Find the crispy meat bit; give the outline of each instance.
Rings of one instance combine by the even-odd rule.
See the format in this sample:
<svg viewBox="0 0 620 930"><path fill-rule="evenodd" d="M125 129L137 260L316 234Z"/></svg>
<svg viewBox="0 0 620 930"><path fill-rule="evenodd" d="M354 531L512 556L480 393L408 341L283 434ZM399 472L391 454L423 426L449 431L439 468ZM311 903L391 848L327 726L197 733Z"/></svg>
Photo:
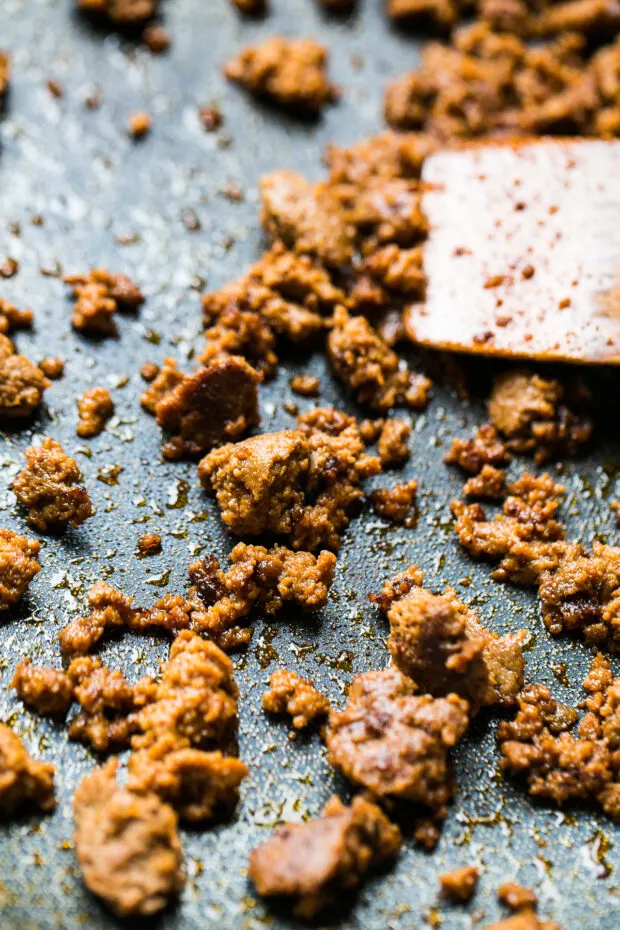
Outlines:
<svg viewBox="0 0 620 930"><path fill-rule="evenodd" d="M101 387L97 387L86 390L78 402L78 410L80 418L76 431L77 435L83 438L92 438L99 435L103 430L107 422L112 416L114 412L114 403L108 390Z"/></svg>
<svg viewBox="0 0 620 930"><path fill-rule="evenodd" d="M267 7L267 3L266 0L231 0L232 5L241 13L245 15L255 16L264 13Z"/></svg>
<svg viewBox="0 0 620 930"><path fill-rule="evenodd" d="M150 556L158 554L162 548L162 540L160 535L153 533L145 533L140 536L138 540L138 550L141 556Z"/></svg>
<svg viewBox="0 0 620 930"><path fill-rule="evenodd" d="M144 362L140 369L140 375L148 384L155 380L160 370L159 366L152 362Z"/></svg>
<svg viewBox="0 0 620 930"><path fill-rule="evenodd" d="M30 310L20 310L5 299L0 298L0 333L5 334L9 334L20 329L27 329L31 328L34 322L34 313Z"/></svg>
<svg viewBox="0 0 620 930"><path fill-rule="evenodd" d="M152 119L148 113L144 112L135 112L130 118L128 125L128 131L131 137L135 139L140 139L149 133L152 127Z"/></svg>
<svg viewBox="0 0 620 930"><path fill-rule="evenodd" d="M317 376L307 375L298 375L291 378L290 383L291 390L301 396L308 397L315 397L319 394L321 385L320 379Z"/></svg>
<svg viewBox="0 0 620 930"><path fill-rule="evenodd" d="M12 607L19 602L26 592L33 579L41 569L37 559L40 549L38 541L32 540L5 529L0 529L0 613Z"/></svg>
<svg viewBox="0 0 620 930"><path fill-rule="evenodd" d="M75 0L78 9L94 16L109 20L113 25L124 27L143 22L153 17L157 11L158 0Z"/></svg>
<svg viewBox="0 0 620 930"><path fill-rule="evenodd" d="M73 701L73 686L70 678L63 671L48 667L34 666L29 658L17 666L11 685L16 691L23 703L34 709L39 715L64 717Z"/></svg>
<svg viewBox="0 0 620 930"><path fill-rule="evenodd" d="M144 30L141 37L144 44L153 54L163 54L169 49L171 42L170 34L162 26L155 24L150 24Z"/></svg>
<svg viewBox="0 0 620 930"><path fill-rule="evenodd" d="M533 910L525 910L520 913L513 916L487 926L483 930L563 930L555 922L539 919Z"/></svg>
<svg viewBox="0 0 620 930"><path fill-rule="evenodd" d="M299 417L298 429L263 435L213 451L199 464L199 476L204 486L217 497L224 522L238 535L257 535L270 532L288 537L294 549L338 548L340 535L349 522L348 514L362 496L360 482L379 470L379 461L367 456L354 419L331 409L319 409Z"/></svg>
<svg viewBox="0 0 620 930"><path fill-rule="evenodd" d="M466 497L490 500L503 500L506 495L507 491L505 471L494 466L485 464L478 474L473 475L463 486L463 493Z"/></svg>
<svg viewBox="0 0 620 930"><path fill-rule="evenodd" d="M408 444L408 440L411 434L411 426L403 420L398 418L387 418L384 423L377 444L377 450L381 464L384 469L397 467L403 465L410 458L410 450Z"/></svg>
<svg viewBox="0 0 620 930"><path fill-rule="evenodd" d="M55 357L46 357L39 363L39 367L45 376L52 381L62 378L64 372L65 364L62 359Z"/></svg>
<svg viewBox="0 0 620 930"><path fill-rule="evenodd" d="M205 332L206 344L198 360L203 364L207 364L216 357L226 355L242 356L257 371L267 378L273 375L279 361L274 350L276 342L274 332L261 314L264 304L260 295L260 312L239 309L235 301L244 302L245 295L240 287L238 299L232 288L217 295L204 295L202 299L205 318L205 322L210 321L212 312L214 316L213 325L208 327ZM225 293L230 293L231 303L226 302ZM303 330L296 327L296 333ZM254 296L258 296L257 292L252 292Z"/></svg>
<svg viewBox="0 0 620 930"><path fill-rule="evenodd" d="M7 726L0 723L0 819L11 818L23 806L34 806L44 812L49 812L55 808L54 787L54 767L50 764L41 762L32 758L19 737Z"/></svg>
<svg viewBox="0 0 620 930"><path fill-rule="evenodd" d="M360 141L347 148L328 145L326 159L330 171L329 178L332 183L360 186L365 185L371 180L390 180L396 178L419 179L425 158L430 154L435 146L431 139L425 134L409 133L405 134L388 131Z"/></svg>
<svg viewBox="0 0 620 930"><path fill-rule="evenodd" d="M399 368L399 357L392 351L363 316L351 316L342 308L335 313L335 324L328 337L328 356L336 373L359 403L366 404L379 411L386 411L399 404L403 403L417 410L424 409L428 402L428 395L431 384L426 377Z"/></svg>
<svg viewBox="0 0 620 930"><path fill-rule="evenodd" d="M116 780L117 759L110 759L107 764L82 780L74 796L75 840L76 853L86 886L120 916L136 915L149 916L161 911L173 896L181 891L185 883L183 855L177 829L177 817L171 807L163 803L152 793L140 796L121 787Z"/></svg>
<svg viewBox="0 0 620 930"><path fill-rule="evenodd" d="M417 495L418 485L417 481L413 480L406 483L396 484L390 488L380 488L373 490L369 496L370 501L375 512L382 518L397 524L415 525L415 515L412 511Z"/></svg>
<svg viewBox="0 0 620 930"><path fill-rule="evenodd" d="M489 404L489 413L492 423L507 440L509 448L519 453L535 452L535 459L539 464L554 456L564 457L576 454L591 437L593 428L592 423L586 418L577 415L562 401L566 393L560 382L554 379L544 379L533 373L525 370L515 370L499 376L495 381Z"/></svg>
<svg viewBox="0 0 620 930"><path fill-rule="evenodd" d="M382 798L400 798L419 803L441 812L452 796L452 780L447 758L448 751L461 737L468 727L468 703L456 695L435 699L428 695L416 695L414 684L397 669L392 668L355 676L350 689L348 703L344 711L331 711L326 739L329 762L355 783L363 786Z"/></svg>
<svg viewBox="0 0 620 930"><path fill-rule="evenodd" d="M420 300L424 298L426 287L426 279L423 269L423 252L420 247L410 248L402 248L394 242L381 247L367 256L360 267L361 271L387 290L410 299Z"/></svg>
<svg viewBox="0 0 620 930"><path fill-rule="evenodd" d="M599 0L563 0L541 3L536 0L482 0L479 4L479 14L495 30L533 38L572 31L597 36L609 36L620 27L620 13L614 4Z"/></svg>
<svg viewBox="0 0 620 930"><path fill-rule="evenodd" d="M41 404L44 392L51 384L40 369L32 363L25 356L16 354L12 342L0 332L0 419L23 419L31 417Z"/></svg>
<svg viewBox="0 0 620 930"><path fill-rule="evenodd" d="M11 60L9 55L0 49L0 104L8 88L11 74Z"/></svg>
<svg viewBox="0 0 620 930"><path fill-rule="evenodd" d="M369 600L374 603L387 615L390 608L395 602L406 597L413 589L423 585L424 573L416 566L411 566L383 584L382 591L378 594L369 594Z"/></svg>
<svg viewBox="0 0 620 930"><path fill-rule="evenodd" d="M227 78L241 85L252 94L266 97L281 107L317 113L337 97L336 88L330 84L327 74L328 55L324 47L312 39L290 39L274 36L255 46L247 46L238 57L225 64L224 73Z"/></svg>
<svg viewBox="0 0 620 930"><path fill-rule="evenodd" d="M510 461L510 455L503 443L499 438L495 427L488 423L480 427L473 439L465 439L455 438L449 451L444 458L445 463L457 465L464 471L472 475L480 473L485 466L500 467L506 466Z"/></svg>
<svg viewBox="0 0 620 930"><path fill-rule="evenodd" d="M391 584L391 593L375 598L386 613L390 624L390 635L387 645L396 665L418 685L421 690L436 697L445 696L453 692L468 700L474 713L482 706L514 704L517 695L523 684L524 664L522 645L527 634L524 630L500 637L483 626L474 612L459 600L449 588L444 595L434 594L421 587L422 577L418 569L412 567L405 581L418 583L402 584L403 576L398 576ZM400 587L403 592L400 598L396 593Z"/></svg>
<svg viewBox="0 0 620 930"><path fill-rule="evenodd" d="M512 882L508 882L503 884L498 888L497 893L498 900L507 906L511 911L519 911L527 909L536 910L538 903L537 895L531 890Z"/></svg>
<svg viewBox="0 0 620 930"><path fill-rule="evenodd" d="M132 607L132 598L123 595L104 581L98 581L89 592L88 599L90 614L72 621L62 630L59 636L62 651L65 656L86 655L99 641L106 631L132 628L136 621L138 612Z"/></svg>
<svg viewBox="0 0 620 930"><path fill-rule="evenodd" d="M63 280L72 287L73 294L76 299L72 320L73 328L89 335L104 337L116 335L118 331L114 317L119 307L128 310L135 310L143 303L144 298L140 288L124 275L112 273L102 268L92 269L88 274L66 276Z"/></svg>
<svg viewBox="0 0 620 930"><path fill-rule="evenodd" d="M398 828L390 822L377 805L361 797L356 797L350 806L346 806L334 795L327 804L321 817L303 824L284 824L278 827L272 837L252 852L249 864L249 876L261 896L289 898L295 900L295 913L301 918L310 918L335 899L342 890L357 887L369 871L396 857L403 840Z"/></svg>
<svg viewBox="0 0 620 930"><path fill-rule="evenodd" d="M141 396L141 406L150 413L155 415L158 403L183 382L186 376L178 370L176 361L168 356L164 361L162 367L153 373L153 369L149 368L149 376L146 380L152 383Z"/></svg>
<svg viewBox="0 0 620 930"><path fill-rule="evenodd" d="M449 29L459 21L464 11L470 4L461 0L387 0L387 12L389 17L398 22L431 24L442 29Z"/></svg>
<svg viewBox="0 0 620 930"><path fill-rule="evenodd" d="M331 266L338 268L347 265L354 255L355 228L347 218L341 202L335 191L327 184L312 184L300 175L290 171L281 170L262 176L260 183L260 190L262 206L261 221L265 230L272 240L279 241L296 252L313 256Z"/></svg>
<svg viewBox="0 0 620 930"><path fill-rule="evenodd" d="M65 454L60 444L47 437L40 446L27 449L25 454L27 465L18 475L13 484L13 490L19 502L28 509L28 524L39 532L44 533L64 528L69 524L75 528L93 515L92 504L86 488L78 485L81 475L77 462Z"/></svg>
<svg viewBox="0 0 620 930"><path fill-rule="evenodd" d="M479 874L478 869L474 866L465 866L439 876L441 891L444 896L452 901L460 903L466 903L472 898L476 890L479 878Z"/></svg>
<svg viewBox="0 0 620 930"><path fill-rule="evenodd" d="M257 384L262 378L243 358L231 356L219 356L191 375L182 375L178 383L156 401L154 409L158 425L173 437L163 446L164 458L175 460L185 456L201 455L223 442L236 440L251 427L259 423ZM153 396L160 390L159 379L165 377L162 372L143 396Z"/></svg>
<svg viewBox="0 0 620 930"><path fill-rule="evenodd" d="M329 701L315 688L314 683L301 677L293 671L285 669L278 669L270 676L270 688L264 693L262 704L264 710L270 713L280 715L286 714L292 717L293 726L298 730L307 727L317 719L326 716L330 709Z"/></svg>

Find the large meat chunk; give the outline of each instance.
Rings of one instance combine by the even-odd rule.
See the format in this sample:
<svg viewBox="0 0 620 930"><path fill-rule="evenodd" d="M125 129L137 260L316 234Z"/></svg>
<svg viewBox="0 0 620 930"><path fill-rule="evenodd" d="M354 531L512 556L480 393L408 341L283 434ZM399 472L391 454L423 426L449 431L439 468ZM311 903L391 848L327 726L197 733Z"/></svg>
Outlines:
<svg viewBox="0 0 620 930"><path fill-rule="evenodd" d="M62 529L69 524L75 528L93 515L93 507L86 488L76 483L82 478L77 462L65 454L60 444L47 437L40 446L26 449L26 468L19 473L13 484L13 490L19 502L28 509L28 524L41 533Z"/></svg>
<svg viewBox="0 0 620 930"><path fill-rule="evenodd" d="M425 805L440 813L452 796L452 786L447 754L466 731L469 720L467 703L455 694L436 699L428 695L415 695L415 685L398 670L392 668L355 676L352 683L346 708L331 714L326 738L329 761L355 783L363 786L382 798L401 798Z"/></svg>
<svg viewBox="0 0 620 930"><path fill-rule="evenodd" d="M0 612L8 609L20 601L26 592L32 580L40 570L40 566L37 560L40 548L38 541L28 539L6 529L0 529Z"/></svg>
<svg viewBox="0 0 620 930"><path fill-rule="evenodd" d="M249 876L261 896L286 898L295 900L295 912L299 917L309 918L334 901L340 891L357 887L368 872L397 855L402 841L399 829L388 820L379 807L361 797L355 798L350 806L346 806L336 797L331 797L321 817L303 824L284 824L278 827L272 837L252 852L249 865Z"/></svg>
<svg viewBox="0 0 620 930"><path fill-rule="evenodd" d="M116 780L117 760L111 759L105 766L83 779L74 796L75 831L74 836L76 854L86 885L119 916L150 916L162 910L182 889L185 883L183 855L177 829L177 816L170 806L161 802L155 794L138 795L121 787Z"/></svg>
<svg viewBox="0 0 620 930"><path fill-rule="evenodd" d="M32 758L19 737L6 725L0 723L0 819L12 817L22 806L32 805L47 813L55 808L54 788L54 767L50 764L41 762Z"/></svg>
<svg viewBox="0 0 620 930"><path fill-rule="evenodd" d="M40 715L55 716L65 716L73 700L73 688L71 680L63 671L52 668L33 665L29 658L17 666L11 685L17 692L21 700L28 706L34 708Z"/></svg>

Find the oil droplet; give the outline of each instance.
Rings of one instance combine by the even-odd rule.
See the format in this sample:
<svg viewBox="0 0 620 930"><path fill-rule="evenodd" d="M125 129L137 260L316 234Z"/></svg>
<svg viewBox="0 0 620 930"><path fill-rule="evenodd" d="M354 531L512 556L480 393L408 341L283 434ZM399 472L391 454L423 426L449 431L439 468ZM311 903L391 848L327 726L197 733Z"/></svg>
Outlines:
<svg viewBox="0 0 620 930"><path fill-rule="evenodd" d="M183 479L177 479L172 485L168 492L168 500L165 506L169 509L182 509L187 505L190 486L188 482Z"/></svg>
<svg viewBox="0 0 620 930"><path fill-rule="evenodd" d="M118 485L118 476L124 471L124 467L117 464L110 464L112 465L103 466L97 473L97 479L108 486L114 486Z"/></svg>
<svg viewBox="0 0 620 930"><path fill-rule="evenodd" d="M171 570L166 570L158 574L154 575L147 579L145 583L157 587L165 587L168 583L171 572Z"/></svg>

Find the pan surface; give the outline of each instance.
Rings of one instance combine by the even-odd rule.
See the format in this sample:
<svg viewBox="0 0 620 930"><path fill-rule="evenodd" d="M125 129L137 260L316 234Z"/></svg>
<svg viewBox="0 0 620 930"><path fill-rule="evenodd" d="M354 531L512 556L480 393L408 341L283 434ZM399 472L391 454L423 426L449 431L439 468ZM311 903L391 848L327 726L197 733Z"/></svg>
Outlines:
<svg viewBox="0 0 620 930"><path fill-rule="evenodd" d="M282 166L319 178L325 143L347 144L381 129L381 91L389 78L415 66L420 43L391 31L378 2L362 3L359 15L345 22L323 18L311 0L274 0L268 19L242 24L225 0L167 0L162 9L174 43L168 55L157 57L72 15L70 0L3 0L0 12L0 45L12 53L15 77L0 128L0 258L13 257L21 263L17 276L0 282L0 295L36 311L36 330L17 337L18 347L34 360L54 354L66 359L66 376L48 391L46 409L31 429L0 433L0 526L24 532L25 522L8 487L34 434L51 435L79 460L98 515L61 538L42 538L41 570L22 609L0 626L0 719L11 721L32 751L57 765L58 807L52 817L27 817L0 829L0 927L4 930L89 930L141 926L140 921L118 922L85 890L72 851L71 797L79 780L97 762L85 748L67 741L65 729L27 713L9 688L15 665L27 655L59 666L58 630L81 611L89 585L101 577L147 606L167 591L184 592L188 564L202 552L224 557L233 544L198 484L195 465L162 463L159 429L139 408L141 362L172 356L189 366L192 350L202 345L199 291L218 287L241 273L261 251L256 189L260 173ZM206 831L182 832L190 878L179 905L149 924L163 930L290 928L298 926L285 911L265 908L245 878L248 852L280 822L315 815L335 790L346 796L348 787L329 770L318 734L290 741L286 724L267 720L259 707L269 673L282 664L309 676L339 706L352 674L386 665L386 626L366 596L411 562L424 568L429 588L452 585L494 631L527 627L532 635L527 657L529 680L548 683L559 700L576 703L592 653L581 643L547 635L532 594L493 583L488 566L474 563L455 544L448 504L463 482L441 462L452 436L469 434L485 417L482 399L464 403L439 383L427 413L413 417L412 457L403 474L420 482L419 522L413 530L390 527L366 510L345 534L329 605L313 619L291 612L268 622L258 615L248 654L235 658L240 692L240 752L252 771L233 821ZM620 925L620 886L617 830L589 807L562 813L532 801L520 786L499 777L494 719L481 717L453 756L460 790L432 856L408 844L394 870L369 883L326 924L366 930L437 927L462 930L500 918L494 892L501 882L512 879L535 888L541 910L566 930L609 930ZM343 100L315 124L301 124L254 103L224 81L219 68L241 46L273 33L316 36L330 49L332 78L343 87ZM613 408L590 456L563 468L568 497L563 510L571 538L618 540L609 502L620 495L617 413ZM71 332L71 305L58 274L84 271L96 265L128 274L144 288L148 300L136 317L121 317L119 340L92 343ZM322 375L321 402L354 410L318 355L284 359L276 379L261 388L262 430L282 429L293 424L292 403L304 411L314 403L291 395L288 384L293 371ZM118 416L101 436L89 442L76 438L76 398L90 385L110 387ZM133 678L155 670L167 643L129 636L107 644L102 656ZM439 904L437 874L475 861L485 866L478 893L465 909ZM206 134L198 123L197 108L215 99L221 106L225 124L219 133ZM153 116L153 132L138 145L127 137L127 119L140 109ZM162 533L163 553L152 558L136 559L137 538L146 530ZM606 382L605 397L618 398L618 376L595 373ZM64 86L64 97L55 99L46 88L50 78ZM226 196L231 184L242 188L242 202ZM85 97L99 95L99 109L86 108ZM474 367L486 378L486 362Z"/></svg>

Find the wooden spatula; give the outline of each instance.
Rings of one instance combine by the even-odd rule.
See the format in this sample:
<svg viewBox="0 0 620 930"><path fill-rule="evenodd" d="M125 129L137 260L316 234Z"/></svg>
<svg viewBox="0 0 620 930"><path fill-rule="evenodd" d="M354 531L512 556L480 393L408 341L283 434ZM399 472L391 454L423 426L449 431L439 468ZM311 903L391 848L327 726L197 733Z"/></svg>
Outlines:
<svg viewBox="0 0 620 930"><path fill-rule="evenodd" d="M428 285L425 303L409 306L405 312L405 328L411 340L419 344L453 351L507 357L594 364L620 364L620 142L544 139L478 145L432 155L425 161L423 207L431 225L424 252Z"/></svg>

